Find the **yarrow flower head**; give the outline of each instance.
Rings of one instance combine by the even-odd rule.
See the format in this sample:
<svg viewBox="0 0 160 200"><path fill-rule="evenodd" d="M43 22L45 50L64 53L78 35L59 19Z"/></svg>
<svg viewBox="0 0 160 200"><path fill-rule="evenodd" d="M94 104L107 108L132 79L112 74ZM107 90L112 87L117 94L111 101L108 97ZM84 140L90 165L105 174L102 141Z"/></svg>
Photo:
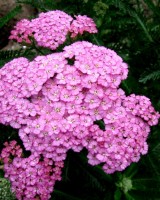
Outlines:
<svg viewBox="0 0 160 200"><path fill-rule="evenodd" d="M57 47L65 42L68 35L71 33L71 37L75 37L78 33L83 34L84 30L86 32L93 33L97 33L96 25L92 19L86 16L77 15L75 20L69 15L62 11L56 10L55 11L51 11L44 13L40 13L38 17L30 21L26 19L22 19L21 21L17 23L13 30L11 32L9 39L15 40L20 43L24 42L27 43L31 43L33 38L37 43L37 45L55 50Z"/></svg>
<svg viewBox="0 0 160 200"><path fill-rule="evenodd" d="M43 200L49 199L56 180L61 180L61 170L69 148L76 152L80 152L85 147L88 151L88 163L92 165L103 163L103 170L107 173L112 173L116 171L122 171L133 162L137 162L140 158L140 154L146 154L148 149L146 141L150 130L150 126L157 124L160 117L159 113L155 111L147 97L134 95L126 96L124 91L119 88L121 81L127 78L128 70L127 64L112 50L92 44L86 41L77 42L65 47L62 52L52 54L44 56L38 56L34 60L29 62L26 58L18 58L6 64L0 70L0 86L2 89L0 93L0 123L19 129L19 135L26 150L32 152L28 158L23 158L21 148L14 142L10 143L6 143L1 155L4 162L6 178L9 178L12 184L12 188L18 199L34 200L36 197ZM54 28L50 30L57 34L54 24L57 18L57 27L64 25L66 19L72 20L69 15L56 11L52 11L48 13L43 13L36 19L31 21L31 24L38 23L36 36L36 30L32 33L37 41L47 43L51 39L41 40L45 34L41 22L44 22L46 26L50 25ZM93 26L92 32L96 32L93 22L85 16L82 17L78 16L75 22L66 24L66 29L56 29L64 32L72 29L72 34L82 33L89 30L86 23L89 27ZM105 125L102 131L96 123L98 119ZM49 46L53 49L57 46ZM47 185L44 190L43 184ZM58 36L62 35L58 32ZM68 61L72 60L72 64Z"/></svg>
<svg viewBox="0 0 160 200"><path fill-rule="evenodd" d="M97 29L95 24L93 20L90 18L86 16L83 16L79 15L74 17L77 18L72 22L70 27L71 37L74 37L78 35L79 34L83 34L83 32L86 32L84 31L91 33L97 33Z"/></svg>
<svg viewBox="0 0 160 200"><path fill-rule="evenodd" d="M11 183L12 187L12 191L15 192L17 200L18 199L22 199L22 197L27 200L30 199L36 199L36 198L40 199L47 200L51 197L50 194L54 185L56 181L57 180L61 180L61 170L63 166L63 162L53 162L53 160L41 157L37 154L33 154L27 158L23 158L19 155L19 151L23 151L22 150L19 145L16 144L16 142L13 142L5 144L6 147L2 150L1 156L4 160L4 163L5 177L9 179ZM14 157L12 161L9 162L5 159L9 159L9 155L5 152L9 152L9 148L11 148L12 156L14 155Z"/></svg>

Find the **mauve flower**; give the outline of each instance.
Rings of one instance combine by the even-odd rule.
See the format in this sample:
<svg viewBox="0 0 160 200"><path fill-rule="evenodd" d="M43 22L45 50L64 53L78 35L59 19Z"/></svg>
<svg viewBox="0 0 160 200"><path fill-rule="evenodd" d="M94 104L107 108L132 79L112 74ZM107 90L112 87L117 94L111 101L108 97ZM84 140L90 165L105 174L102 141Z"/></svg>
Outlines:
<svg viewBox="0 0 160 200"><path fill-rule="evenodd" d="M76 152L80 152L85 147L88 151L88 163L95 165L103 163L103 170L107 173L112 173L116 171L122 171L133 162L137 162L140 158L140 154L146 154L148 150L146 141L150 130L150 126L157 124L160 117L160 115L152 106L150 100L146 97L138 95L134 95L126 96L124 91L118 87L120 82L127 77L128 71L127 65L123 61L114 51L85 41L77 42L65 47L62 52L54 53L43 56L38 56L31 62L24 58L18 58L5 64L0 70L0 123L6 125L10 125L15 128L19 128L19 135L26 150L30 151L31 155L26 158L22 157L22 149L17 145L16 141L9 143L5 143L1 153L1 158L4 163L5 175L11 182L13 191L15 192L17 199L22 199L31 200L36 198L49 200L51 191L53 191L56 180L61 180L61 170L64 165L63 161L66 159L67 151L71 149ZM17 33L14 33L14 39L27 42L27 38L30 34L37 41L38 45L50 48L55 49L66 40L67 34L71 31L72 36L85 31L92 32L96 32L95 24L91 19L85 16L79 16L74 20L64 12L56 11L49 12L40 14L35 20L28 21L24 21L16 27ZM97 124L97 120L102 120L103 131ZM18 31L22 32L18 36Z"/></svg>
<svg viewBox="0 0 160 200"><path fill-rule="evenodd" d="M94 21L90 18L86 16L81 16L79 15L74 17L77 19L73 20L73 22L71 24L70 30L71 34L72 32L71 37L75 37L78 33L83 34L84 31L91 33L97 33L96 25L95 25Z"/></svg>

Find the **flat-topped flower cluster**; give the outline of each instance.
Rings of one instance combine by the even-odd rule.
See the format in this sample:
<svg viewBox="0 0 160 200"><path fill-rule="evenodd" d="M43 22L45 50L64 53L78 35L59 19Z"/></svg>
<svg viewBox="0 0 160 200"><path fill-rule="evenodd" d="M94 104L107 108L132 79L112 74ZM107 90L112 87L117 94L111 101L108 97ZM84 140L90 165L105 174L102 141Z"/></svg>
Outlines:
<svg viewBox="0 0 160 200"><path fill-rule="evenodd" d="M69 15L63 12L63 11L56 10L54 11L50 11L46 13L40 13L38 18L33 19L30 21L26 19L19 21L11 32L11 36L9 38L15 40L20 43L24 42L27 43L32 43L31 38L35 40L36 41L38 46L46 47L51 49L54 50L60 45L64 43L67 38L68 35L70 34L72 38L76 37L78 34L82 34L85 32L93 33L97 33L97 29L95 24L93 20L90 18L86 16L80 16L82 15L75 16L75 19Z"/></svg>
<svg viewBox="0 0 160 200"><path fill-rule="evenodd" d="M61 179L61 170L69 148L76 152L80 152L85 147L88 151L88 163L92 165L97 165L103 162L103 170L107 173L112 173L116 171L122 171L133 162L137 162L140 158L140 154L146 154L148 149L146 141L150 130L150 126L157 124L160 116L153 108L149 99L144 96L131 95L127 97L122 89L119 88L121 81L127 78L128 70L127 64L112 50L92 44L86 41L77 42L65 47L62 52L43 56L39 56L30 62L25 58L17 58L6 64L0 71L0 123L19 129L19 135L24 145L25 149L31 152L31 156L27 158L23 158L21 149L15 142L7 143L2 151L1 156L4 162L4 167L6 176L11 181L13 190L19 200L22 199L30 200L39 199L46 200L50 198L50 194L56 181ZM81 17L77 17L77 21L73 21L71 25L74 35L81 29L76 29L83 20ZM94 122L102 119L105 125L105 130L101 130ZM48 16L50 23L50 13L41 14L40 19L46 21ZM39 28L37 32L44 34L43 30L39 23ZM34 38L38 41L34 31Z"/></svg>

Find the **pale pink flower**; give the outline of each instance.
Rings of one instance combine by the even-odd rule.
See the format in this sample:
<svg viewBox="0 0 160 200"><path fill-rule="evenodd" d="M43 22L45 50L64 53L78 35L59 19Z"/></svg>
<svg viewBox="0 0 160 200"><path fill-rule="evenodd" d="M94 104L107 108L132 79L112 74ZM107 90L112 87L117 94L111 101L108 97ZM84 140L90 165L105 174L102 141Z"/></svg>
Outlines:
<svg viewBox="0 0 160 200"><path fill-rule="evenodd" d="M73 20L73 22L71 24L70 30L71 34L72 32L71 37L75 37L78 33L83 34L84 31L91 33L97 33L96 25L92 19L86 16L83 16L79 15L74 17L77 19Z"/></svg>
<svg viewBox="0 0 160 200"><path fill-rule="evenodd" d="M98 107L100 104L100 99L97 97L91 94L89 94L85 97L84 101L89 105L87 106L91 109Z"/></svg>

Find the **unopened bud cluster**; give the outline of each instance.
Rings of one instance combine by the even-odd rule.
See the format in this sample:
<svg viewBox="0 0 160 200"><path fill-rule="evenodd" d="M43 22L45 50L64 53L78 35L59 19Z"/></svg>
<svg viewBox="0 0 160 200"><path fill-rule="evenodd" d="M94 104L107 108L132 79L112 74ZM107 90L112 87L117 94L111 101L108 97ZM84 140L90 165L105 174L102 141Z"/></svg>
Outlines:
<svg viewBox="0 0 160 200"><path fill-rule="evenodd" d="M0 200L15 200L15 196L14 195L11 191L10 183L7 179L3 178L0 178Z"/></svg>

